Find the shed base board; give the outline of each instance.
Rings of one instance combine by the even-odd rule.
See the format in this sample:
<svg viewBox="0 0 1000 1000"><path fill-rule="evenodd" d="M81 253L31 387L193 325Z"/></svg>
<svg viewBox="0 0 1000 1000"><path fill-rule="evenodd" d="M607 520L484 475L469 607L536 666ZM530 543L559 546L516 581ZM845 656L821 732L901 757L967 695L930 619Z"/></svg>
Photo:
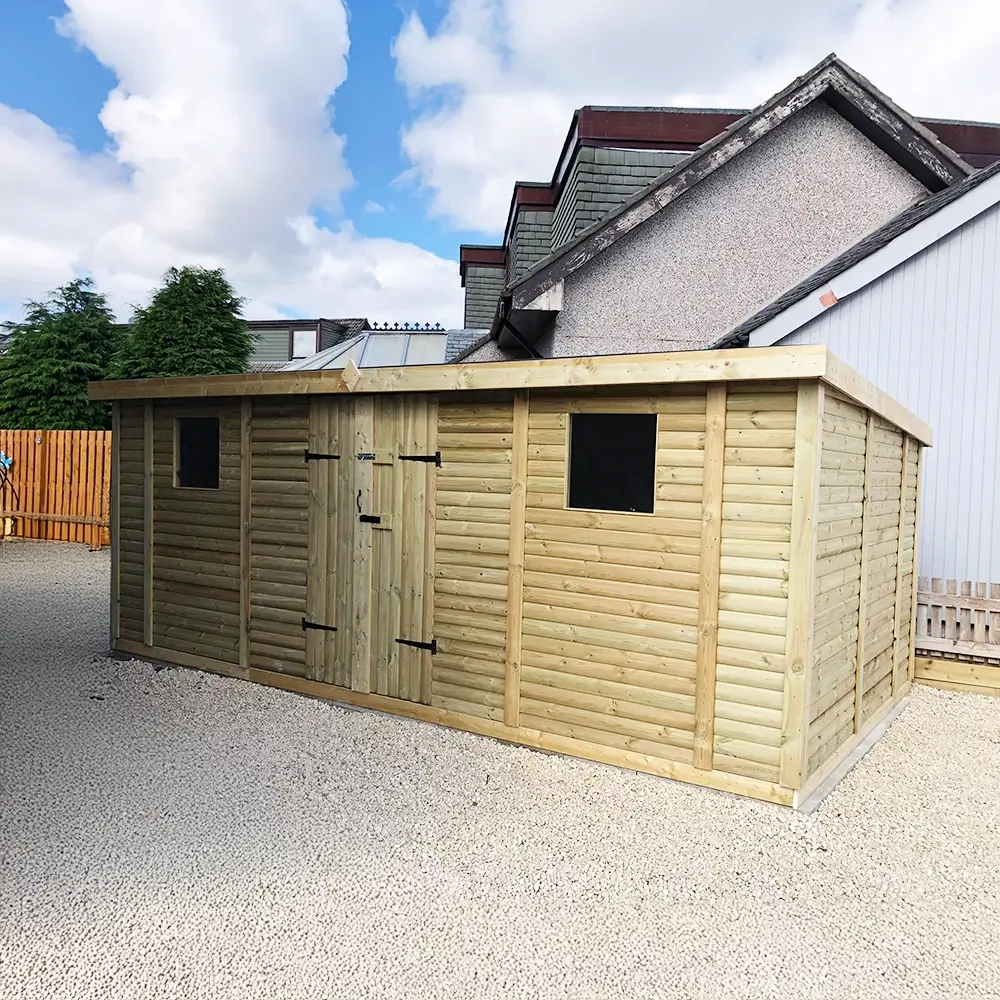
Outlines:
<svg viewBox="0 0 1000 1000"><path fill-rule="evenodd" d="M119 638L114 641L114 649L119 652L130 654L140 659L157 661L201 670L234 678L247 679L248 673L236 664L216 659L168 649L157 646L149 646L137 641Z"/></svg>
<svg viewBox="0 0 1000 1000"><path fill-rule="evenodd" d="M807 780L803 788L797 793L793 804L797 811L807 815L814 811L831 791L868 752L905 707L909 690L908 684L895 699L889 702L869 720L864 728L847 742Z"/></svg>
<svg viewBox="0 0 1000 1000"><path fill-rule="evenodd" d="M253 668L246 673L234 664L120 639L115 642L115 649L145 659L156 660L241 679L350 706L366 708L498 739L532 748L585 759L788 806L793 804L794 790L774 783L713 770L702 770L692 765L551 734L528 728L507 726L503 723L375 694L357 692L350 689L289 675Z"/></svg>
<svg viewBox="0 0 1000 1000"><path fill-rule="evenodd" d="M914 682L945 690L1000 697L1000 665L995 665L950 659L946 660L923 657L916 657L914 668Z"/></svg>

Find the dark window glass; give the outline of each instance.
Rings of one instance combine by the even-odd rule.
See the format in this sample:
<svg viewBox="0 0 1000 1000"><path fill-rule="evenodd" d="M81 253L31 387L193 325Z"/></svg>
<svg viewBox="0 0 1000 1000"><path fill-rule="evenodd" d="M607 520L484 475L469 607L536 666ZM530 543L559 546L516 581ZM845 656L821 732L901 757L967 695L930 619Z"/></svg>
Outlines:
<svg viewBox="0 0 1000 1000"><path fill-rule="evenodd" d="M177 486L208 489L219 489L220 443L219 418L215 417L179 417L177 421Z"/></svg>
<svg viewBox="0 0 1000 1000"><path fill-rule="evenodd" d="M656 447L656 414L606 414L584 413L571 416L569 507L652 513L654 504Z"/></svg>

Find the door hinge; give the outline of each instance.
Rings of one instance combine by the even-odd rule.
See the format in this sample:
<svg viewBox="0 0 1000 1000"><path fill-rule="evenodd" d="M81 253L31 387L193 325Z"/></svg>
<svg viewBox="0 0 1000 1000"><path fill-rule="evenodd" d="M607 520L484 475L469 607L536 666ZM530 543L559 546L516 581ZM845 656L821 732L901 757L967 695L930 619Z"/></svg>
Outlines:
<svg viewBox="0 0 1000 1000"><path fill-rule="evenodd" d="M398 456L400 461L410 461L432 463L438 467L441 467L441 452L437 451L432 455L402 455Z"/></svg>
<svg viewBox="0 0 1000 1000"><path fill-rule="evenodd" d="M307 450L305 453L305 461L308 462L314 460L339 460L340 456L335 454L314 453Z"/></svg>
<svg viewBox="0 0 1000 1000"><path fill-rule="evenodd" d="M381 515L365 514L361 514L359 517L359 521L363 523L377 524L381 524Z"/></svg>
<svg viewBox="0 0 1000 1000"><path fill-rule="evenodd" d="M395 642L401 645L421 649L428 649L432 654L436 654L437 648L436 639L432 639L431 643L397 638Z"/></svg>
<svg viewBox="0 0 1000 1000"><path fill-rule="evenodd" d="M308 621L304 616L302 619L302 630L319 630L333 632L339 631L336 627Z"/></svg>

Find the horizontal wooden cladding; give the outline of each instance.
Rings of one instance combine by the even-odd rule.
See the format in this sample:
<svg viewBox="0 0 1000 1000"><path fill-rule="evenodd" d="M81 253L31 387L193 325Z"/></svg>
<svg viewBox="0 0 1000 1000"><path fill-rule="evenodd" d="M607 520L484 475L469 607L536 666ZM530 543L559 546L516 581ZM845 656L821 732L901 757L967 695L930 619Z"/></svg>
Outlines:
<svg viewBox="0 0 1000 1000"><path fill-rule="evenodd" d="M155 646L192 655L202 653L232 664L238 664L240 628L240 405L230 400L190 403L157 403L153 409L153 501L152 639ZM174 451L175 419L188 415L218 415L220 423L220 478L219 489L199 490L177 488L174 483L175 456ZM132 487L137 471L131 465L122 480L123 490ZM123 523L124 543L133 541L132 533Z"/></svg>
<svg viewBox="0 0 1000 1000"><path fill-rule="evenodd" d="M824 403L815 577L814 644L808 723L807 771L812 775L854 735L856 671L862 565L862 532L865 490L865 461L868 412L831 392L826 392Z"/></svg>
<svg viewBox="0 0 1000 1000"><path fill-rule="evenodd" d="M713 762L715 768L763 780L777 780L780 762L782 714L792 510L792 482L795 451L797 393L793 387L733 386L727 396L722 498L722 519Z"/></svg>
<svg viewBox="0 0 1000 1000"><path fill-rule="evenodd" d="M144 408L142 403L125 401L120 404L121 414L119 425L119 480L129 477L133 485L120 487L118 508L119 530L118 556L119 560L119 633L124 640L142 643L143 636L144 560L144 496L143 473L144 451Z"/></svg>
<svg viewBox="0 0 1000 1000"><path fill-rule="evenodd" d="M903 694L908 683L915 542L918 443L885 420L832 391L827 394L821 462L820 538L817 549L814 659L808 752L810 773L821 773Z"/></svg>
<svg viewBox="0 0 1000 1000"><path fill-rule="evenodd" d="M656 395L605 393L577 397L532 395L528 417L527 479L520 701L521 724L554 734L682 762L692 761L694 734L694 686L701 537L701 509L706 421L706 394L702 387L684 387L683 391ZM566 509L568 437L572 412L644 412L657 414L654 514Z"/></svg>
<svg viewBox="0 0 1000 1000"><path fill-rule="evenodd" d="M252 406L250 441L251 460L250 481L250 562L248 659L250 667L305 677L306 668L305 635L301 623L306 614L308 566L309 471L305 458L309 440L308 400L255 400Z"/></svg>
<svg viewBox="0 0 1000 1000"><path fill-rule="evenodd" d="M865 502L863 537L862 621L857 653L860 688L855 688L855 732L885 703L891 699L893 692L893 670L897 624L898 553L904 476L904 434L876 415L870 415L867 428Z"/></svg>
<svg viewBox="0 0 1000 1000"><path fill-rule="evenodd" d="M437 413L437 446L443 460L436 478L435 508L436 514L434 632L439 652L431 658L431 703L437 708L501 722L504 716L504 690L513 419L513 401L491 400L464 404L442 401Z"/></svg>

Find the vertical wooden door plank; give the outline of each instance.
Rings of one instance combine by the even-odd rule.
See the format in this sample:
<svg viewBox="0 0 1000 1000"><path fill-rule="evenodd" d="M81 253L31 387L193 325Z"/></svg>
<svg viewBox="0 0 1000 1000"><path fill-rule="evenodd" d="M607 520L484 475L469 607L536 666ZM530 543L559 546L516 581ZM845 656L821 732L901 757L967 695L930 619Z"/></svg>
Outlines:
<svg viewBox="0 0 1000 1000"><path fill-rule="evenodd" d="M374 674L374 692L383 695L388 695L390 644L395 646L395 636L389 636L391 589L393 585L391 566L391 528L387 531L384 526L391 518L393 465L385 465L386 457L390 451L395 398L377 395L374 401L374 434L372 451L376 453L376 460L365 464L373 465L373 501L363 510L383 517L381 525L362 525L372 540L371 633L370 637Z"/></svg>
<svg viewBox="0 0 1000 1000"><path fill-rule="evenodd" d="M373 533L371 524L357 522L358 526L352 557L352 634L351 686L353 690L369 694L372 688L371 619L373 572ZM356 507L363 513L371 513L374 497L374 463L369 460L358 460L357 455L374 451L374 400L370 395L355 398L355 428L353 464L355 472Z"/></svg>
<svg viewBox="0 0 1000 1000"><path fill-rule="evenodd" d="M414 507L415 477L419 471L413 462L401 462L397 475L402 489L400 513L393 512L400 520L400 533L403 539L401 556L402 568L400 595L400 637L413 637L421 626L419 615L414 614L415 595L413 574L414 544ZM398 697L407 700L419 698L419 661L418 650L401 646L398 651L399 673ZM416 428L419 397L408 396L403 407L400 447L403 454L417 454L420 446Z"/></svg>
<svg viewBox="0 0 1000 1000"><path fill-rule="evenodd" d="M859 732L862 723L864 691L865 639L868 588L870 541L868 537L871 517L871 506L872 474L875 446L875 414L869 410L867 424L864 475L864 494L861 532L862 538L860 596L857 646L856 651L855 697L854 732Z"/></svg>
<svg viewBox="0 0 1000 1000"><path fill-rule="evenodd" d="M324 460L310 460L308 465L309 503L308 516L306 617L310 623L325 625L326 592L327 514L327 478ZM326 398L317 395L309 397L309 451L315 454L329 454L326 430ZM305 633L306 645L306 674L311 680L323 677L324 632L317 629L307 629Z"/></svg>
<svg viewBox="0 0 1000 1000"><path fill-rule="evenodd" d="M406 463L410 468L411 497L408 529L408 546L404 556L407 562L405 584L410 600L410 630L405 637L418 641L430 641L425 615L427 601L431 599L426 592L424 570L427 553L426 534L427 530L426 505L430 500L427 490L428 465L421 463ZM422 703L425 692L429 693L432 669L429 651L410 647L406 653L409 663L409 700ZM427 401L425 397L410 397L412 401L412 454L430 454Z"/></svg>
<svg viewBox="0 0 1000 1000"><path fill-rule="evenodd" d="M340 402L336 396L325 397L324 403L326 435L328 454L341 455L340 459L325 461L322 473L325 481L327 501L326 532L325 603L324 622L337 628L338 632L323 632L324 640L321 672L317 674L317 680L331 682L340 645L345 637L344 624L338 617L337 600L337 589L340 585L340 568L338 562L338 530L340 522L339 487L339 465L350 458L342 454L343 442L340 432Z"/></svg>
<svg viewBox="0 0 1000 1000"><path fill-rule="evenodd" d="M521 660L523 615L523 587L527 478L529 396L527 390L514 393L513 406L513 430L511 460L512 465L508 554L507 617L504 700L504 723L514 728L519 725Z"/></svg>
<svg viewBox="0 0 1000 1000"><path fill-rule="evenodd" d="M434 602L436 523L436 489L437 467L427 462L423 476L417 478L423 489L422 502L424 528L422 537L423 557L420 561L423 574L423 585L421 589L422 607L422 633L425 641L431 641L434 633ZM423 419L426 430L425 446L427 454L434 454L438 450L437 439L437 398L423 397L425 401ZM433 681L432 653L421 650L418 655L421 666L419 700L424 705L431 705Z"/></svg>
<svg viewBox="0 0 1000 1000"><path fill-rule="evenodd" d="M714 762L714 732L719 606L723 487L725 452L727 388L724 383L707 387L705 447L704 451L700 575L695 683L695 725L693 762L696 767L711 770Z"/></svg>
<svg viewBox="0 0 1000 1000"><path fill-rule="evenodd" d="M143 643L148 646L153 645L153 568L154 550L153 546L154 512L153 506L154 412L153 401L147 400L144 406L144 471L143 484L144 522L143 537L144 551L143 564L144 572L143 595ZM171 456L172 463L175 456Z"/></svg>
<svg viewBox="0 0 1000 1000"><path fill-rule="evenodd" d="M110 634L110 647L114 649L120 636L120 579L121 575L120 558L120 463L121 402L115 401L112 405L110 492L109 528L110 532L111 558Z"/></svg>
<svg viewBox="0 0 1000 1000"><path fill-rule="evenodd" d="M803 381L799 383L796 413L795 452L793 464L792 511L786 631L784 689L779 780L782 786L797 789L802 787L808 764L808 732L812 673L816 538L821 460L824 396L823 384L817 381Z"/></svg>
<svg viewBox="0 0 1000 1000"><path fill-rule="evenodd" d="M241 670L248 676L249 666L250 612L251 602L251 550L252 486L252 397L244 397L241 402L240 421L241 436L240 441L240 619L239 630L239 665Z"/></svg>
<svg viewBox="0 0 1000 1000"><path fill-rule="evenodd" d="M340 456L337 466L337 520L336 557L337 577L334 588L336 622L338 629L337 654L334 660L332 682L342 687L350 687L352 678L351 661L353 654L353 620L352 616L353 578L353 550L358 524L354 485L356 458L354 451L354 426L355 400L342 397L337 400Z"/></svg>

